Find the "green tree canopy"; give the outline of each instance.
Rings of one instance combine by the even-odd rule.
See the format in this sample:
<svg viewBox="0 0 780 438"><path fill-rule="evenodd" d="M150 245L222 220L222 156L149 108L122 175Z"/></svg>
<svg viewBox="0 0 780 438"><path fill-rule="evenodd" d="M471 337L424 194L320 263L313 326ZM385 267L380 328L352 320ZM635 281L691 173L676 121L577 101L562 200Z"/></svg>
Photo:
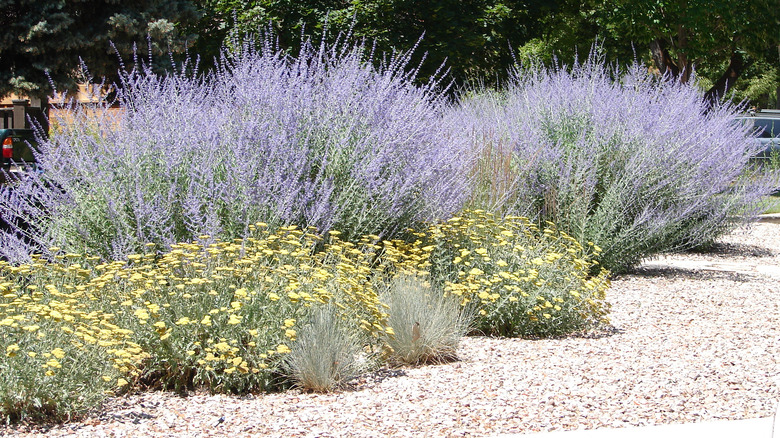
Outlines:
<svg viewBox="0 0 780 438"><path fill-rule="evenodd" d="M583 55L595 44L600 53L612 61L628 63L637 58L660 73L668 73L687 82L695 69L698 82L707 92L709 99L734 96L737 101L747 99L764 107L768 104L777 105L775 97L780 84L780 9L770 0L743 1L735 0L706 1L702 0L561 0L557 12L543 17L544 31L542 36L532 40L518 50L518 58L536 57L549 62L554 55L563 62L570 62L578 52Z"/></svg>
<svg viewBox="0 0 780 438"><path fill-rule="evenodd" d="M13 92L42 96L50 93L48 74L61 90L74 88L80 57L95 78L106 76L110 83L120 64L111 42L126 61L131 58L136 43L145 57L148 35L153 39L152 49L158 63L169 63L168 51L180 52L187 46L183 41L195 42L189 53L201 55L207 67L232 35L257 34L270 26L280 46L295 54L303 35L318 40L327 32L329 40L346 30L376 46L377 56L410 49L420 41L412 61L413 65L426 56L420 72L421 79L432 75L445 61L451 77L459 83L477 79L491 83L504 76L517 58L536 57L549 62L554 56L565 63L588 52L595 42L608 59L626 64L636 57L655 66L660 73L672 73L687 81L694 68L711 97L723 96L726 89L741 90L737 97L751 97L774 90L780 85L780 9L770 0L583 0L432 0L423 2L408 0L137 0L0 0L0 19L5 31L0 39L0 96Z"/></svg>
<svg viewBox="0 0 780 438"><path fill-rule="evenodd" d="M0 41L0 96L14 93L39 97L46 97L51 93L50 78L61 89L73 90L79 77L79 57L95 77L115 77L120 64L117 53L126 59L132 57L135 43L141 47L140 53L146 53L147 36L151 37L153 51L159 54L179 50L177 25L195 19L197 10L192 2L185 0L0 0L0 26L4 29Z"/></svg>
<svg viewBox="0 0 780 438"><path fill-rule="evenodd" d="M689 80L694 68L713 81L708 93L709 98L723 97L727 90L733 88L737 80L752 63L774 60L775 66L779 62L777 48L780 43L780 8L774 0L718 0L610 0L605 3L606 9L602 22L608 23L625 39L647 47L650 51L655 65L661 73L671 73L685 81Z"/></svg>
<svg viewBox="0 0 780 438"><path fill-rule="evenodd" d="M498 75L503 75L513 62L511 47L519 47L542 32L542 18L557 9L557 3L542 0L435 0L422 2L409 0L314 0L302 2L287 0L199 0L206 13L199 26L201 34L216 35L224 40L235 28L240 34L256 32L271 24L280 45L294 53L300 43L302 33L319 40L326 28L332 38L340 32L351 29L354 37L365 37L369 44L375 44L378 55L409 50L419 43L414 54L414 63L426 57L419 75L424 78L433 74L445 61L451 77L460 82L472 77L489 80ZM201 53L214 53L215 43L203 39L198 43Z"/></svg>

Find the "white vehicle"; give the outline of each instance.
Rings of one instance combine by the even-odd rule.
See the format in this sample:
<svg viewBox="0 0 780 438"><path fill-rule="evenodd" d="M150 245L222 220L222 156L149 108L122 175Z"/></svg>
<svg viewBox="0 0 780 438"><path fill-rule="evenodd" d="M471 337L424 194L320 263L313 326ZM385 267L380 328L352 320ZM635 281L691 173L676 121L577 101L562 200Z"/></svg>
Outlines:
<svg viewBox="0 0 780 438"><path fill-rule="evenodd" d="M755 158L761 158L768 159L773 153L780 154L780 110L762 110L759 112L752 112L745 116L739 117L738 120L750 123L758 133L758 140L764 149Z"/></svg>

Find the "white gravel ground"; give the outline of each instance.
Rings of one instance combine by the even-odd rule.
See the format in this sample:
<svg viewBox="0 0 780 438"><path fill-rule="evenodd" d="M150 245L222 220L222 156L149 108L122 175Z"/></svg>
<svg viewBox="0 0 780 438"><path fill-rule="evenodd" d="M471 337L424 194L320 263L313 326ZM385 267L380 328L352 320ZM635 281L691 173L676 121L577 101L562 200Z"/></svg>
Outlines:
<svg viewBox="0 0 780 438"><path fill-rule="evenodd" d="M459 350L460 362L381 373L363 378L353 390L323 395L290 392L252 397L196 395L184 398L166 393L149 393L112 399L103 411L83 421L36 432L0 427L0 435L41 436L204 436L355 437L486 436L543 431L665 424L721 419L743 419L771 416L780 397L780 224L758 223L749 233L739 232L727 237L714 254L684 254L653 260L635 274L616 278L610 291L613 329L592 336L547 340L526 340L465 337Z"/></svg>

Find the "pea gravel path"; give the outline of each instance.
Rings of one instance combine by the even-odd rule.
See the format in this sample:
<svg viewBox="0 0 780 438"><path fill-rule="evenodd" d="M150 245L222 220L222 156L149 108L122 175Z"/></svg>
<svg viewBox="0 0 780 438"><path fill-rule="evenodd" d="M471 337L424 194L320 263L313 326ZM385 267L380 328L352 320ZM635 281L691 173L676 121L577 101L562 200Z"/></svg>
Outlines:
<svg viewBox="0 0 780 438"><path fill-rule="evenodd" d="M737 232L725 238L714 253L676 255L653 260L633 274L615 279L610 290L613 329L586 337L544 340L465 338L459 351L461 362L385 372L363 377L352 390L322 395L297 392L247 397L195 395L184 398L166 393L149 393L110 400L105 409L81 422L36 431L0 428L0 435L41 436L174 436L387 437L492 436L511 433L682 423L721 419L743 419L772 416L780 395L780 223L759 223L748 232Z"/></svg>

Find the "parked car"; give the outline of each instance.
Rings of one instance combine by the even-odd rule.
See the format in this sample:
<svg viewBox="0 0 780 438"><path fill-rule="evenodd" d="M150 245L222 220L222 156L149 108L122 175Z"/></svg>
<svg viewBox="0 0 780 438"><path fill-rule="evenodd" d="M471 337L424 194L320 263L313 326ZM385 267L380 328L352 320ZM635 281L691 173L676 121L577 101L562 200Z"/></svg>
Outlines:
<svg viewBox="0 0 780 438"><path fill-rule="evenodd" d="M6 184L9 180L20 177L24 172L36 171L35 159L33 148L37 145L32 129L0 129L0 143L2 146L2 172L0 172L0 184Z"/></svg>
<svg viewBox="0 0 780 438"><path fill-rule="evenodd" d="M737 119L745 123L750 123L753 128L760 132L757 141L762 145L762 151L755 157L759 159L769 159L773 154L780 154L780 110L763 110L759 112L751 112Z"/></svg>

